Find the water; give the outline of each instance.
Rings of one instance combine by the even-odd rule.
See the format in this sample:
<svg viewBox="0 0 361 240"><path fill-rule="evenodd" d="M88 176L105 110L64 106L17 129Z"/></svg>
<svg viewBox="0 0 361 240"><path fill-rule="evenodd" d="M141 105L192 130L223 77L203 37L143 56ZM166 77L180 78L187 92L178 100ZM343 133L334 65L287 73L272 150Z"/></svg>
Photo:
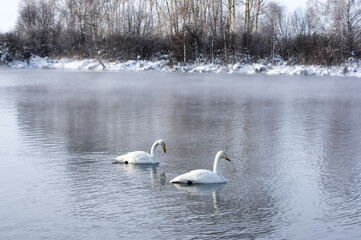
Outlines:
<svg viewBox="0 0 361 240"><path fill-rule="evenodd" d="M115 73L1 70L0 78L0 239L7 239L361 239L361 83L359 79L340 78L247 76L220 74L188 74L145 72L141 73L128 72ZM184 187L168 183L172 178L193 169L212 169L215 154L223 148L233 162L222 161L222 173L228 180L228 184ZM153 142L161 137L167 141L167 155L158 149L161 164L157 166L139 166L112 164L113 158L128 151L139 150L149 151Z"/></svg>

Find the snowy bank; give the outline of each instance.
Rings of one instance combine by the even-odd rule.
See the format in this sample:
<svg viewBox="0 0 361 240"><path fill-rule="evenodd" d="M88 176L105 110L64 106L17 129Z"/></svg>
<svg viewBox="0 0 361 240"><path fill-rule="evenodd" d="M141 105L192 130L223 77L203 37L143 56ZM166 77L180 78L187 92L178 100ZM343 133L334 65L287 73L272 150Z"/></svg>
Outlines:
<svg viewBox="0 0 361 240"><path fill-rule="evenodd" d="M260 74L273 75L285 75L330 76L334 76L361 77L361 60L352 59L343 65L335 67L312 66L296 65L288 65L287 62L282 61L274 64L266 64L258 63L248 64L238 63L226 65L200 63L196 64L181 65L181 64L170 66L168 60L150 61L141 60L135 61L134 60L123 62L111 62L103 61L106 67L105 71L149 71L180 72L203 73L227 73L252 75L262 73ZM65 58L57 60L46 58L42 58L37 56L33 56L28 63L26 62L15 61L7 64L12 68L19 69L46 69L69 70L83 70L104 71L100 63L95 59L74 60Z"/></svg>

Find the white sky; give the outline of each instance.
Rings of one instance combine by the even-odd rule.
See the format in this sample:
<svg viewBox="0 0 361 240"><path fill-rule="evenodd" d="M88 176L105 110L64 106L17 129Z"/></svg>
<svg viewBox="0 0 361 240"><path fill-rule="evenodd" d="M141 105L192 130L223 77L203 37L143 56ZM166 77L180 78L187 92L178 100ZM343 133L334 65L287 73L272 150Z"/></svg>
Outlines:
<svg viewBox="0 0 361 240"><path fill-rule="evenodd" d="M0 32L6 32L12 29L16 23L19 0L0 0ZM278 2L286 6L291 11L297 8L297 7L301 7L306 5L307 0L275 0Z"/></svg>
<svg viewBox="0 0 361 240"><path fill-rule="evenodd" d="M277 2L281 3L281 4L286 6L288 10L292 11L298 8L299 7L305 7L307 2L307 0L274 0Z"/></svg>
<svg viewBox="0 0 361 240"><path fill-rule="evenodd" d="M0 0L0 32L6 32L12 29L16 23L17 15L19 0Z"/></svg>

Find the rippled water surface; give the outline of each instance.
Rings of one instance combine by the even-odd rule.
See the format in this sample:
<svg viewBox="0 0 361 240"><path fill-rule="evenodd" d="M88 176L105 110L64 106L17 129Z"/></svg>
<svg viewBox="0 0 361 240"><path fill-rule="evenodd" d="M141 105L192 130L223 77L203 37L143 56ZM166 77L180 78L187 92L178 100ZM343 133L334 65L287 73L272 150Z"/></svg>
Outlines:
<svg viewBox="0 0 361 240"><path fill-rule="evenodd" d="M361 239L361 79L338 78L245 76L221 74L188 74L145 72L140 73L130 72L115 73L0 70L0 239ZM226 151L233 162L222 161L221 171L228 180L227 184L204 186L181 186L168 183L172 178L193 169L212 169L215 154L222 149ZM161 163L157 166L141 166L112 164L112 158L129 151L140 150L149 151L153 142L161 137L167 142L167 153L157 150Z"/></svg>

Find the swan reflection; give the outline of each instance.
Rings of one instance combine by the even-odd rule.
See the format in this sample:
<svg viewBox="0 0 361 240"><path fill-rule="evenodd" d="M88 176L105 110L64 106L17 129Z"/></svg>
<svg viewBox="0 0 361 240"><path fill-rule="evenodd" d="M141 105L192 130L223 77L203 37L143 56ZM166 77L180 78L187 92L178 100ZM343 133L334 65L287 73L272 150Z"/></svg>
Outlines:
<svg viewBox="0 0 361 240"><path fill-rule="evenodd" d="M122 171L127 175L133 178L143 178L145 172L149 174L149 178L152 185L164 185L166 181L166 177L164 171L163 173L159 173L157 169L159 165L149 164L124 164L114 163L118 165L119 165Z"/></svg>
<svg viewBox="0 0 361 240"><path fill-rule="evenodd" d="M216 212L220 212L220 206L219 193L221 190L226 184L199 184L191 185L177 184L173 184L176 188L191 194L196 195L212 195L213 201L213 206Z"/></svg>

